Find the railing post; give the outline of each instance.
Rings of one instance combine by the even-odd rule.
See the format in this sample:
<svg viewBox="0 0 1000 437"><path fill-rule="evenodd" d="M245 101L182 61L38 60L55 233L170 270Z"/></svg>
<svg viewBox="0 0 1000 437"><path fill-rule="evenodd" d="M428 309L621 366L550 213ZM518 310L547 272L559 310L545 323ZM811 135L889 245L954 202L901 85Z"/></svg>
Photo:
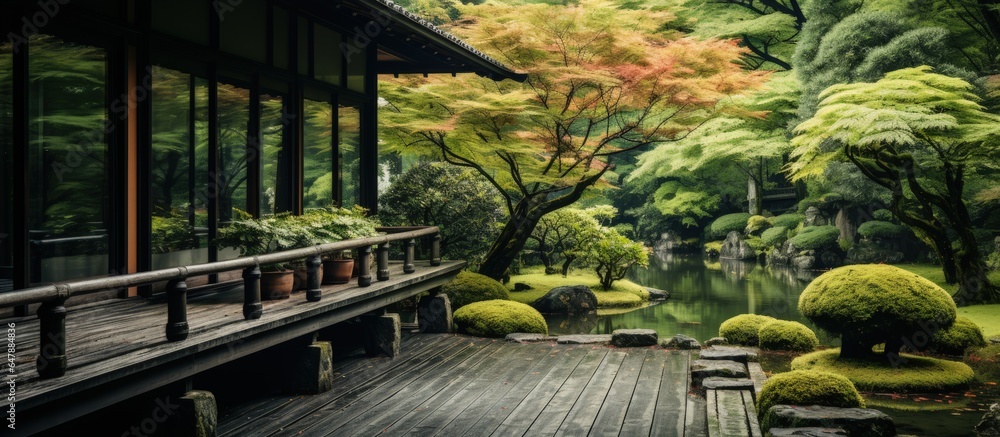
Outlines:
<svg viewBox="0 0 1000 437"><path fill-rule="evenodd" d="M441 251L440 249L441 237L440 233L433 235L432 241L431 252L431 257L430 264L433 266L439 266L441 263Z"/></svg>
<svg viewBox="0 0 1000 437"><path fill-rule="evenodd" d="M358 285L362 287L370 286L372 282L372 277L370 273L371 263L370 259L372 252L371 245L367 245L359 249L360 256L359 257L359 268Z"/></svg>
<svg viewBox="0 0 1000 437"><path fill-rule="evenodd" d="M242 276L244 281L244 300L243 313L245 320L252 320L259 319L262 315L262 308L260 292L260 282L261 272L258 264L243 270Z"/></svg>
<svg viewBox="0 0 1000 437"><path fill-rule="evenodd" d="M64 376L67 368L67 361L65 343L66 338L65 321L67 311L64 306L65 299L57 299L43 302L37 311L37 315L40 321L40 333L39 354L36 361L36 368L41 378L45 379Z"/></svg>
<svg viewBox="0 0 1000 437"><path fill-rule="evenodd" d="M321 282L320 279L319 274L322 263L321 257L318 255L314 255L307 258L306 262L307 276L306 289L307 287L306 297L308 302L317 302L321 300L322 296Z"/></svg>
<svg viewBox="0 0 1000 437"><path fill-rule="evenodd" d="M389 264L389 242L384 242L378 246L377 261L377 279L380 281L386 281L390 279Z"/></svg>
<svg viewBox="0 0 1000 437"><path fill-rule="evenodd" d="M415 239L410 239L405 242L405 254L403 270L407 274L415 272L414 260L415 254Z"/></svg>
<svg viewBox="0 0 1000 437"><path fill-rule="evenodd" d="M166 332L167 340L172 342L186 339L188 335L188 326L186 310L186 303L187 285L184 279L176 279L168 282L166 291L168 303L168 319L166 327Z"/></svg>

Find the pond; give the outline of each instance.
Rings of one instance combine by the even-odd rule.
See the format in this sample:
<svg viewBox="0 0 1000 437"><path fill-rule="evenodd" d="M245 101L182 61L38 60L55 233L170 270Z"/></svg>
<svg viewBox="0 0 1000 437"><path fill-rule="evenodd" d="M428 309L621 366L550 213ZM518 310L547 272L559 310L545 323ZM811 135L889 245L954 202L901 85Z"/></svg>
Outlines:
<svg viewBox="0 0 1000 437"><path fill-rule="evenodd" d="M662 339L679 333L691 336L702 342L718 335L718 327L725 320L735 315L747 313L766 314L780 319L800 321L815 330L824 346L837 346L837 341L814 326L797 311L797 303L800 294L816 273L760 266L753 262L704 259L698 256L679 256L662 253L650 258L649 269L636 269L630 272L629 279L638 284L670 291L671 297L665 302L615 314L603 314L586 319L549 318L549 329L552 334L586 333L605 334L621 328L643 328L656 330ZM924 436L967 436L990 404L1000 398L996 386L984 386L967 392L930 395L913 395L902 397L871 394L864 395L868 403L894 417L900 433Z"/></svg>

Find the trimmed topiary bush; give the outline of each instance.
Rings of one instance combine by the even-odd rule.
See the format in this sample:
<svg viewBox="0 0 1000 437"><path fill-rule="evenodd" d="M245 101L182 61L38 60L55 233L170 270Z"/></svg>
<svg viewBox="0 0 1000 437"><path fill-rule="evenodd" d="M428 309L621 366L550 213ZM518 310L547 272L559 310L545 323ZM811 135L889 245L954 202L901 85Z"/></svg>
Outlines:
<svg viewBox="0 0 1000 437"><path fill-rule="evenodd" d="M789 372L776 374L772 376L765 382L757 399L758 416L765 420L761 424L762 429L770 429L766 414L769 408L775 405L797 405L802 406L817 405L846 408L865 408L865 402L852 382L845 377L833 373L816 371L800 370L794 370Z"/></svg>
<svg viewBox="0 0 1000 437"><path fill-rule="evenodd" d="M775 321L775 318L768 316L752 314L741 314L728 319L721 324L719 330L719 336L724 337L732 344L736 344L757 346L759 343L758 331L764 324Z"/></svg>
<svg viewBox="0 0 1000 437"><path fill-rule="evenodd" d="M750 217L745 228L744 233L748 235L759 235L759 233L771 227L771 224L766 217L760 215L756 215Z"/></svg>
<svg viewBox="0 0 1000 437"><path fill-rule="evenodd" d="M891 358L898 353L905 339L914 339L913 343L920 347L918 336L928 337L933 331L950 327L956 316L956 305L948 293L932 282L920 276L902 269L888 265L869 264L847 266L834 269L818 277L809 284L800 296L798 308L801 313L822 329L841 336L843 347L841 353L842 357L865 357L872 354L872 347L880 343L886 343L885 354Z"/></svg>
<svg viewBox="0 0 1000 437"><path fill-rule="evenodd" d="M787 238L788 232L788 228L784 226L775 226L764 231L761 235L761 240L764 245L770 247L780 246Z"/></svg>
<svg viewBox="0 0 1000 437"><path fill-rule="evenodd" d="M453 318L459 332L482 337L500 338L512 333L533 333L548 334L546 321L538 311L526 304L505 300L488 300L468 304L454 312Z"/></svg>
<svg viewBox="0 0 1000 437"><path fill-rule="evenodd" d="M839 349L827 349L806 354L792 359L791 370L811 370L835 373L848 378L859 390L877 392L925 392L958 390L968 387L975 377L974 371L965 363L929 357L905 354L900 354L893 364L877 357L857 358L841 358Z"/></svg>
<svg viewBox="0 0 1000 437"><path fill-rule="evenodd" d="M840 231L835 226L829 225L824 226L812 226L803 228L798 234L789 240L794 247L799 250L819 250L824 248L837 247Z"/></svg>
<svg viewBox="0 0 1000 437"><path fill-rule="evenodd" d="M784 227L790 229L794 228L804 221L804 215L796 213L792 213L788 214L784 214L777 216L769 218L769 220L774 227Z"/></svg>
<svg viewBox="0 0 1000 437"><path fill-rule="evenodd" d="M894 239L901 238L907 235L908 231L906 227L891 222L874 220L863 223L859 226L857 231L859 235L867 239Z"/></svg>
<svg viewBox="0 0 1000 437"><path fill-rule="evenodd" d="M719 217L705 228L705 235L707 239L724 239L730 232L735 231L742 233L745 229L751 216L749 213L733 213Z"/></svg>
<svg viewBox="0 0 1000 437"><path fill-rule="evenodd" d="M820 344L815 333L808 327L798 322L792 321L776 320L762 325L758 331L759 345L761 349L773 350L782 350L804 352L811 352Z"/></svg>
<svg viewBox="0 0 1000 437"><path fill-rule="evenodd" d="M872 215L873 220L888 222L894 221L894 216L892 212L886 209L880 209L873 212Z"/></svg>
<svg viewBox="0 0 1000 437"><path fill-rule="evenodd" d="M507 289L504 285L493 279L481 274L466 271L462 271L456 275L455 279L442 287L442 291L448 295L453 311L471 303L488 300L500 299L509 300L509 293Z"/></svg>
<svg viewBox="0 0 1000 437"><path fill-rule="evenodd" d="M969 319L965 317L957 317L952 325L946 329L939 330L932 336L930 344L930 349L939 353L953 355L962 355L967 348L974 347L978 348L986 346L986 342L982 331L979 326Z"/></svg>

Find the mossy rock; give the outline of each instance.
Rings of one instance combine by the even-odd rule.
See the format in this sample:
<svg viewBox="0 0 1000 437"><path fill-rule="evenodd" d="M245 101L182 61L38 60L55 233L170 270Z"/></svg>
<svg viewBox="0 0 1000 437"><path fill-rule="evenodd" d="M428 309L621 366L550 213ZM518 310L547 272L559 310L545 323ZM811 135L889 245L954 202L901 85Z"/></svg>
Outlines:
<svg viewBox="0 0 1000 437"><path fill-rule="evenodd" d="M813 280L800 295L798 306L799 311L819 327L829 332L841 335L845 356L858 358L871 353L872 346L887 342L886 351L890 353L898 352L905 339L913 338L916 333L923 332L928 335L935 330L949 327L956 317L956 305L948 293L932 282L918 275L899 268L887 265L870 264L845 266L827 272Z"/></svg>
<svg viewBox="0 0 1000 437"><path fill-rule="evenodd" d="M741 314L725 320L720 326L719 331L719 336L726 338L730 343L735 344L758 346L759 342L758 331L764 324L775 321L775 318L768 316L752 314Z"/></svg>
<svg viewBox="0 0 1000 437"><path fill-rule="evenodd" d="M751 215L748 213L734 213L721 216L715 220L705 228L705 234L708 239L716 239L725 238L731 231L743 232L746 228Z"/></svg>
<svg viewBox="0 0 1000 437"><path fill-rule="evenodd" d="M713 257L717 257L720 252L724 242L725 241L714 241L706 242L703 247L704 253L708 255Z"/></svg>
<svg viewBox="0 0 1000 437"><path fill-rule="evenodd" d="M845 408L865 408L865 403L859 392L849 379L835 373L807 370L794 370L789 372L776 374L772 376L765 382L757 399L757 409L759 417L765 421L761 423L761 429L769 429L770 425L766 422L766 414L769 408L775 405L797 405L801 406L816 405Z"/></svg>
<svg viewBox="0 0 1000 437"><path fill-rule="evenodd" d="M968 348L973 347L980 348L986 346L986 342L982 331L978 325L966 317L957 317L953 324L949 328L936 331L931 339L930 349L938 353L952 355L962 355Z"/></svg>
<svg viewBox="0 0 1000 437"><path fill-rule="evenodd" d="M471 303L454 312L453 319L458 328L459 332L482 337L502 338L511 333L531 333L548 334L547 324L543 316L536 310L527 304L506 300L489 300Z"/></svg>
<svg viewBox="0 0 1000 437"><path fill-rule="evenodd" d="M760 235L761 232L771 227L772 226L766 217L760 215L756 215L750 217L744 230L744 233L748 235Z"/></svg>
<svg viewBox="0 0 1000 437"><path fill-rule="evenodd" d="M506 300L510 299L509 293L507 289L504 285L493 279L481 274L466 271L462 271L450 282L442 287L442 291L448 295L452 308L456 310L471 303L482 301L499 299Z"/></svg>
<svg viewBox="0 0 1000 437"><path fill-rule="evenodd" d="M908 229L901 225L885 221L873 220L861 224L858 228L857 233L867 239L898 239L907 235Z"/></svg>
<svg viewBox="0 0 1000 437"><path fill-rule="evenodd" d="M834 226L826 225L824 226L812 226L803 228L800 232L789 240L792 245L798 250L819 250L836 247L839 247L838 242L840 231Z"/></svg>
<svg viewBox="0 0 1000 437"><path fill-rule="evenodd" d="M776 320L763 324L758 331L759 345L761 349L772 350L780 350L804 352L811 352L820 344L815 333L809 328L801 323L793 321Z"/></svg>
<svg viewBox="0 0 1000 437"><path fill-rule="evenodd" d="M784 226L777 226L765 230L761 235L762 244L768 247L773 247L780 246L787 238L788 232L788 228Z"/></svg>
<svg viewBox="0 0 1000 437"><path fill-rule="evenodd" d="M880 356L858 359L844 358L840 357L840 349L836 348L806 354L792 360L791 366L792 370L809 370L824 371L838 374L847 378L860 390L874 392L926 392L960 390L968 387L975 377L974 371L965 363L929 357L904 354L900 354L893 363Z"/></svg>
<svg viewBox="0 0 1000 437"><path fill-rule="evenodd" d="M789 214L783 214L778 216L772 217L768 219L773 227L784 227L788 229L793 229L803 222L805 218L803 214L791 213Z"/></svg>

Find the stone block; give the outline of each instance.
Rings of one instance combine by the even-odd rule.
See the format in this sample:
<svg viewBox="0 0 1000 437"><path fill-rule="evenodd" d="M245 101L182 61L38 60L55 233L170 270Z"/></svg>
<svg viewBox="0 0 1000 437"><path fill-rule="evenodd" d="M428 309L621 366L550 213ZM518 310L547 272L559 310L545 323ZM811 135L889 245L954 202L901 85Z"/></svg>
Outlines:
<svg viewBox="0 0 1000 437"><path fill-rule="evenodd" d="M216 433L218 416L217 404L214 396L210 391L193 390L187 392L173 403L168 399L162 404L166 404L166 409L174 408L175 415L171 418L168 433L172 435L180 435L198 437L214 437Z"/></svg>
<svg viewBox="0 0 1000 437"><path fill-rule="evenodd" d="M286 374L290 379L288 388L293 392L299 394L317 394L330 390L333 386L333 372L332 368L333 354L332 343L325 341L316 341L310 345L302 347L288 357L291 365Z"/></svg>
<svg viewBox="0 0 1000 437"><path fill-rule="evenodd" d="M842 428L851 436L864 436L869 437L892 436L897 435L893 420L886 414L874 409L828 407L822 406L803 406L775 405L768 410L763 421L765 425L771 428L821 427Z"/></svg>
<svg viewBox="0 0 1000 437"><path fill-rule="evenodd" d="M733 361L717 360L703 360L699 359L692 362L691 367L691 376L693 384L700 384L705 379L709 377L748 378L749 376L746 366L741 363Z"/></svg>
<svg viewBox="0 0 1000 437"><path fill-rule="evenodd" d="M435 295L422 297L418 303L418 325L420 333L447 333L451 331L453 325L452 312L450 302L446 294L439 294Z"/></svg>
<svg viewBox="0 0 1000 437"><path fill-rule="evenodd" d="M683 334L678 334L661 342L661 347L668 348L674 348L686 350L696 350L701 348L701 344L694 338Z"/></svg>
<svg viewBox="0 0 1000 437"><path fill-rule="evenodd" d="M527 343L549 341L553 341L557 340L557 337L534 333L510 333L504 339L509 342L520 343Z"/></svg>
<svg viewBox="0 0 1000 437"><path fill-rule="evenodd" d="M611 342L613 336L604 334L598 335L590 335L582 334L580 335L561 335L557 337L557 343L562 344L607 344Z"/></svg>
<svg viewBox="0 0 1000 437"><path fill-rule="evenodd" d="M714 346L704 349L700 353L700 359L709 360L722 360L735 361L743 363L754 362L758 360L758 354L754 351L743 348L724 346Z"/></svg>
<svg viewBox="0 0 1000 437"><path fill-rule="evenodd" d="M705 342L705 346L727 345L729 344L728 340L724 337L713 337Z"/></svg>
<svg viewBox="0 0 1000 437"><path fill-rule="evenodd" d="M655 346L658 342L658 336L655 330L647 329L619 329L612 332L611 344L617 347L636 347Z"/></svg>
<svg viewBox="0 0 1000 437"><path fill-rule="evenodd" d="M754 388L752 380L747 378L708 377L702 381L702 386L703 390L746 390L752 392Z"/></svg>
<svg viewBox="0 0 1000 437"><path fill-rule="evenodd" d="M823 437L846 436L848 435L846 431L840 428L803 427L798 428L773 428L768 431L768 436L773 437Z"/></svg>
<svg viewBox="0 0 1000 437"><path fill-rule="evenodd" d="M398 355L401 341L401 322L398 314L392 313L383 315L366 315L361 318L364 334L365 351L368 356L372 357L384 354L391 358Z"/></svg>

